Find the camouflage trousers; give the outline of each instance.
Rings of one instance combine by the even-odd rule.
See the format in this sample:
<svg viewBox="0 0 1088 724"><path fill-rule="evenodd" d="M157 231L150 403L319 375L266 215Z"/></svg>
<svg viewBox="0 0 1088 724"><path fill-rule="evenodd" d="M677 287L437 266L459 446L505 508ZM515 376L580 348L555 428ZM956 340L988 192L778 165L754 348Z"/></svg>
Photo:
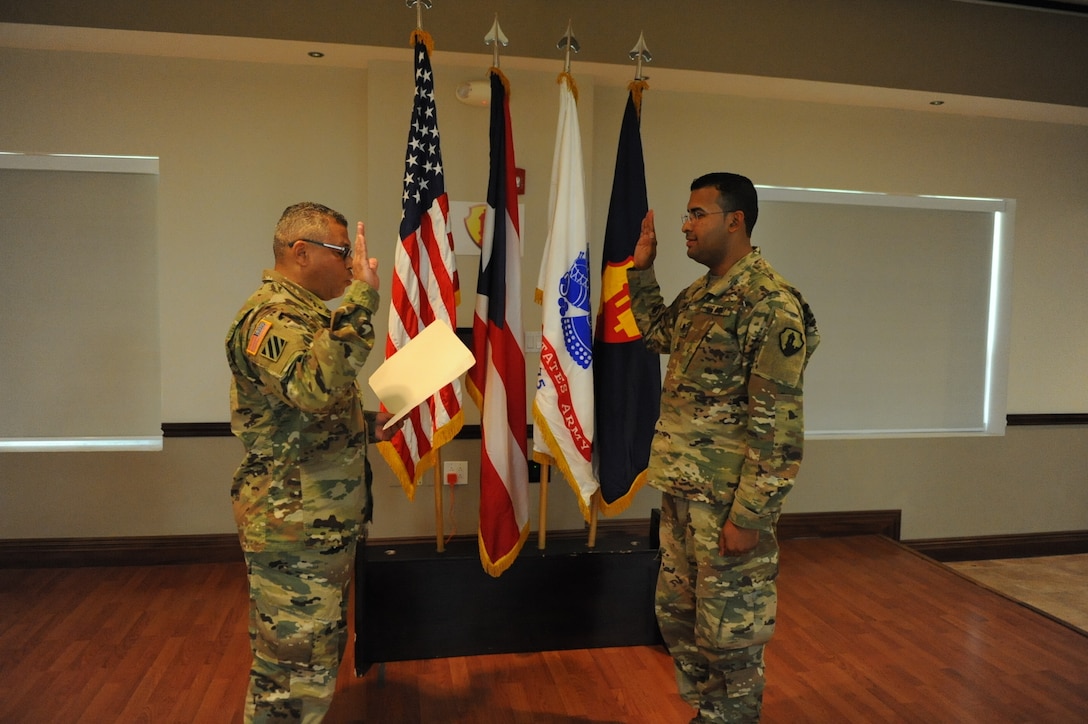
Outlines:
<svg viewBox="0 0 1088 724"><path fill-rule="evenodd" d="M321 722L329 708L334 694L339 667L347 641L347 603L355 551L354 543L329 555L307 550L287 552L246 552L250 593L250 620L249 629L253 658L245 709L245 723Z"/></svg>
<svg viewBox="0 0 1088 724"><path fill-rule="evenodd" d="M662 636L674 660L680 697L700 710L696 721L719 722L756 722L760 718L764 685L763 647L773 634L777 602L775 580L778 569L778 543L774 534L762 532L755 550L740 556L721 556L718 552L719 535L728 513L728 509L664 494L660 525L661 564L655 594L656 614Z"/></svg>

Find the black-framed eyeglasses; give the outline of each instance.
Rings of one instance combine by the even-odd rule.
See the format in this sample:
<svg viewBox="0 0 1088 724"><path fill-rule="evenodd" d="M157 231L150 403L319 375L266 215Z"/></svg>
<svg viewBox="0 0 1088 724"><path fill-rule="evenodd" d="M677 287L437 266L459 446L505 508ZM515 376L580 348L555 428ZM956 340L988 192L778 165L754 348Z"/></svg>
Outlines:
<svg viewBox="0 0 1088 724"><path fill-rule="evenodd" d="M695 223L710 215L731 213L736 210L722 211L706 211L700 208L696 208L681 216L683 226L689 222Z"/></svg>
<svg viewBox="0 0 1088 724"><path fill-rule="evenodd" d="M345 246L341 246L305 238L301 238L296 241L303 241L308 243L325 247L334 251L345 261L351 257L353 252L353 248L351 245Z"/></svg>

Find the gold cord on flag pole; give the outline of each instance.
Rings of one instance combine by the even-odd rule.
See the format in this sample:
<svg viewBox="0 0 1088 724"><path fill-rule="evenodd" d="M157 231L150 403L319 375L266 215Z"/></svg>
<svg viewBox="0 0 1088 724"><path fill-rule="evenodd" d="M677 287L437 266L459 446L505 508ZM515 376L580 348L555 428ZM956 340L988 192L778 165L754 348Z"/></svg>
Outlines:
<svg viewBox="0 0 1088 724"><path fill-rule="evenodd" d="M410 8L414 7L416 11L416 28L411 32L409 44L412 48L418 43L423 43L427 50L428 54L433 54L434 50L433 38L422 27L422 13L423 9L431 9L432 5L431 0L406 0L406 6Z"/></svg>
<svg viewBox="0 0 1088 724"><path fill-rule="evenodd" d="M546 546L547 515L548 495L548 487L550 475L550 464L546 463L540 463L541 467L539 501L538 550L544 550Z"/></svg>

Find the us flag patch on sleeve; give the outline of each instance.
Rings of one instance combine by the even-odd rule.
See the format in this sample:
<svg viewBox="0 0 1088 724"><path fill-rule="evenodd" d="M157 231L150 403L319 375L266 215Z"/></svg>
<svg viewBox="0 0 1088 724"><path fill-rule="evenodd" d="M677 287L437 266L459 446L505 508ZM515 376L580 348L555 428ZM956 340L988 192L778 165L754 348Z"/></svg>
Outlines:
<svg viewBox="0 0 1088 724"><path fill-rule="evenodd" d="M250 355L256 355L260 349L261 345L272 326L269 320L265 319L258 322L250 336L246 349L246 353Z"/></svg>

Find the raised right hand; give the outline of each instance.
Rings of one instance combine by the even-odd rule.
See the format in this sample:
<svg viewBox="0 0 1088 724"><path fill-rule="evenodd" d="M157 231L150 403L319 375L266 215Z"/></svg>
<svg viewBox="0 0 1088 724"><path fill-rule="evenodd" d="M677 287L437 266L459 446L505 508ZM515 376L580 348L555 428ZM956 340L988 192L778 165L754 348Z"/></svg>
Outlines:
<svg viewBox="0 0 1088 724"><path fill-rule="evenodd" d="M644 270L652 267L656 256L657 241L654 224L654 213L652 209L647 212L642 222L639 238L635 246L633 254L633 265L635 269Z"/></svg>
<svg viewBox="0 0 1088 724"><path fill-rule="evenodd" d="M365 282L376 291L379 287L379 278L377 274L378 260L367 256L367 247L365 237L365 226L361 220L357 225L357 232L352 257L352 268L353 278Z"/></svg>

